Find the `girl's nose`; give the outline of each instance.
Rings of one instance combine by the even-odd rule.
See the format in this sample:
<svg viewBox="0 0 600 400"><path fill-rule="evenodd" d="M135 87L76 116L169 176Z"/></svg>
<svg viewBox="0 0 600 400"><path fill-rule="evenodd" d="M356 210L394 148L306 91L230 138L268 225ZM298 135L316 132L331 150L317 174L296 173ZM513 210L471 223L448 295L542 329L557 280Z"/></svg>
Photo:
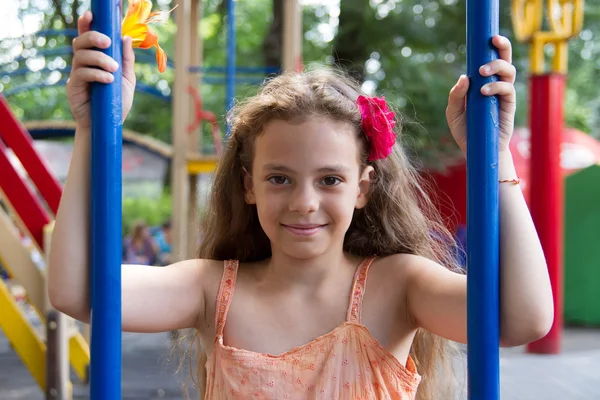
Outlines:
<svg viewBox="0 0 600 400"><path fill-rule="evenodd" d="M312 185L306 184L308 185L299 185L296 189L292 194L289 205L290 211L298 212L302 214L308 214L317 211L319 207L319 197Z"/></svg>

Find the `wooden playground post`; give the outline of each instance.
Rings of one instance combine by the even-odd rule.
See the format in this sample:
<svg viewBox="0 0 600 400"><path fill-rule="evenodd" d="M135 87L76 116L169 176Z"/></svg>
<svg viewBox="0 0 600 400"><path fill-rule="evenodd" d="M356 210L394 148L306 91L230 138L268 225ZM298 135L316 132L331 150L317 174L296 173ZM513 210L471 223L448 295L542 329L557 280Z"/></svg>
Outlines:
<svg viewBox="0 0 600 400"><path fill-rule="evenodd" d="M48 295L48 288L45 284L46 341L46 400L71 400L72 394L69 376L69 318L52 307ZM52 229L54 224L50 223L44 227L44 252L47 261L50 250Z"/></svg>
<svg viewBox="0 0 600 400"><path fill-rule="evenodd" d="M202 0L192 0L190 18L190 59L192 66L201 66L203 61L203 41L198 31L199 23L202 17ZM189 194L188 239L189 243L188 250L189 255L195 255L197 245L198 217L197 209L198 203L198 174L193 173L189 173ZM192 149L202 152L203 142L202 124L198 129L188 134ZM200 94L200 86L202 82L202 71L199 75L188 73L189 85L197 88ZM188 107L190 111L188 116L191 122L194 109L194 105L191 101Z"/></svg>
<svg viewBox="0 0 600 400"><path fill-rule="evenodd" d="M201 67L203 62L203 41L198 29L203 15L202 12L202 0L192 0L190 18L190 65L197 67ZM203 144L202 142L203 138L201 127L200 129L190 133L190 137L191 143L194 147L197 146L201 149ZM189 80L189 85L198 89L199 93L203 75L202 71L199 71L198 75L192 73L188 74ZM192 116L195 110L193 102L189 102L190 121L194 119L190 117Z"/></svg>
<svg viewBox="0 0 600 400"><path fill-rule="evenodd" d="M177 28L175 42L175 77L172 106L173 110L172 129L173 155L171 163L172 201L173 256L175 260L184 259L188 254L188 247L189 241L188 237L189 199L190 187L187 169L188 139L187 127L189 120L189 108L187 86L189 82L188 75L188 70L190 63L190 39L189 16L191 11L190 0L180 0L178 8L174 11Z"/></svg>
<svg viewBox="0 0 600 400"><path fill-rule="evenodd" d="M282 51L283 55L283 70L287 72L290 71L302 71L302 40L303 36L302 19L302 10L298 0L284 0L283 35L283 47Z"/></svg>

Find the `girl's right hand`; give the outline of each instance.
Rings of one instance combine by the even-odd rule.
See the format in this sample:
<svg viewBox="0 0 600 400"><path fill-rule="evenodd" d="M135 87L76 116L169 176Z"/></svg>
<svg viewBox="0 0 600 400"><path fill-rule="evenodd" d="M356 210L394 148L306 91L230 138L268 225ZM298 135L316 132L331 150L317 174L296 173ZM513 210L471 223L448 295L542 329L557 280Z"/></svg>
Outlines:
<svg viewBox="0 0 600 400"><path fill-rule="evenodd" d="M119 64L109 56L96 49L107 49L110 45L110 39L101 33L91 30L92 13L87 11L78 19L78 28L79 36L73 40L73 49L74 53L71 73L67 83L67 95L71 111L79 128L87 129L91 128L90 107L90 82L109 83L114 80L113 73L119 71ZM131 109L136 82L134 67L135 58L130 37L124 37L123 42L122 56L123 60L122 71L122 116L123 122Z"/></svg>

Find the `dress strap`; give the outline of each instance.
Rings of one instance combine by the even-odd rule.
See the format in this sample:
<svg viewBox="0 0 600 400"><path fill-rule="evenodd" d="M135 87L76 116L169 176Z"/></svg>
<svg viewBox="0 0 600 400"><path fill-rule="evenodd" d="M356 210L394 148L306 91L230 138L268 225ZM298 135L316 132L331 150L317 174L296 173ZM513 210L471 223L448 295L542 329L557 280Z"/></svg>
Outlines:
<svg viewBox="0 0 600 400"><path fill-rule="evenodd" d="M222 336L227 316L230 306L234 291L239 263L237 260L226 260L224 263L224 270L221 281L216 301L216 336Z"/></svg>
<svg viewBox="0 0 600 400"><path fill-rule="evenodd" d="M366 285L367 276L369 268L376 257L370 257L363 260L356 270L352 287L350 304L347 313L347 322L361 323L361 315L363 298Z"/></svg>

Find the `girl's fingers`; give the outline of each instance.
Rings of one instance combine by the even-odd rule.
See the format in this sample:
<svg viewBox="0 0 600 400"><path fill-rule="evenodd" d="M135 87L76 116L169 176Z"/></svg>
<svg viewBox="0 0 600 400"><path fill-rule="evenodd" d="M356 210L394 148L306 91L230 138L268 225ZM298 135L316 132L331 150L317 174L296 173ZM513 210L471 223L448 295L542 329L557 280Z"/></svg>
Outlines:
<svg viewBox="0 0 600 400"><path fill-rule="evenodd" d="M86 84L92 82L106 83L110 83L115 79L111 73L95 68L78 68L74 73L75 79L72 79L71 86L78 86L82 84Z"/></svg>
<svg viewBox="0 0 600 400"><path fill-rule="evenodd" d="M132 82L135 80L134 63L135 65L135 57L132 45L132 38L127 36L123 38L122 62L123 68L123 76L128 80Z"/></svg>
<svg viewBox="0 0 600 400"><path fill-rule="evenodd" d="M87 49L94 48L105 49L109 47L111 42L109 37L100 33L96 31L88 31L77 37L73 42L73 51L75 52L82 49Z"/></svg>
<svg viewBox="0 0 600 400"><path fill-rule="evenodd" d="M82 15L78 20L78 31L79 35L81 35L91 29L92 13L89 11L85 11Z"/></svg>
<svg viewBox="0 0 600 400"><path fill-rule="evenodd" d="M469 86L469 80L465 75L461 75L455 85L451 90L449 96L450 101L462 100L466 96Z"/></svg>
<svg viewBox="0 0 600 400"><path fill-rule="evenodd" d="M509 63L512 63L512 46L510 40L503 36L497 35L492 38L492 44L494 44L498 50L499 58Z"/></svg>
<svg viewBox="0 0 600 400"><path fill-rule="evenodd" d="M501 81L509 82L514 83L516 79L516 68L511 64L504 60L498 59L490 62L480 67L479 71L482 76L488 76L497 75Z"/></svg>
<svg viewBox="0 0 600 400"><path fill-rule="evenodd" d="M86 66L98 67L103 69L109 72L115 72L118 70L119 66L117 62L109 56L99 51L93 50L79 50L74 54L73 63L73 68L88 67Z"/></svg>
<svg viewBox="0 0 600 400"><path fill-rule="evenodd" d="M516 100L516 95L514 86L512 83L499 81L497 82L489 83L481 87L481 93L487 96L499 95L500 96L508 96L507 100L512 101Z"/></svg>
<svg viewBox="0 0 600 400"><path fill-rule="evenodd" d="M465 107L466 96L469 86L469 79L465 75L461 75L455 86L451 90L449 94L448 103L446 110L446 115L448 120L451 121L453 120L464 111Z"/></svg>

